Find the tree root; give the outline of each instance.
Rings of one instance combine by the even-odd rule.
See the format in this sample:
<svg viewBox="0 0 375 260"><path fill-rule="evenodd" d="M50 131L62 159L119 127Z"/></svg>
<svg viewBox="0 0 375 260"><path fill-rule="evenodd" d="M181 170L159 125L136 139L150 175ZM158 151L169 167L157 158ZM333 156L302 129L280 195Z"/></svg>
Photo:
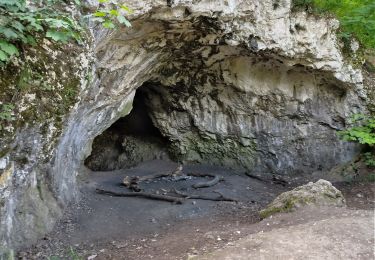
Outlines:
<svg viewBox="0 0 375 260"><path fill-rule="evenodd" d="M117 192L96 188L96 192L99 194L109 195L117 197L139 197L151 199L156 200L160 200L165 201L172 202L176 204L182 204L184 200L184 199L176 197L164 195L155 194L144 192Z"/></svg>
<svg viewBox="0 0 375 260"><path fill-rule="evenodd" d="M219 196L217 197L212 197L201 195L193 195L195 194L190 195L182 192L175 189L172 191L178 195L179 195L186 199L198 199L202 200L219 201L223 201L238 202L237 200L224 196L223 194L217 191L214 191L214 192L219 194Z"/></svg>

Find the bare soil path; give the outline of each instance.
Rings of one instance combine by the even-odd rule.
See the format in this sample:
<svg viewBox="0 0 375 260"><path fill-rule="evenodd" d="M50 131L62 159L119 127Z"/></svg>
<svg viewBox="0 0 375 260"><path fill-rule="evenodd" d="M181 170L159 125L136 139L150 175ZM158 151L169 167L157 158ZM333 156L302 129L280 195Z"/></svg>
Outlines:
<svg viewBox="0 0 375 260"><path fill-rule="evenodd" d="M71 205L53 231L35 245L19 253L19 259L163 259L187 259L195 257L207 257L207 254L222 248L236 245L240 239L259 232L307 223L333 217L337 212L326 211L298 216L291 214L282 214L284 220L274 221L260 220L257 212L282 192L289 190L298 183L301 179L290 185L258 180L224 168L204 165L185 165L183 172L196 172L222 175L224 180L212 187L197 189L191 188L194 183L202 182L202 178L192 178L177 180L163 178L157 181L144 184L143 188L153 192L161 192L175 189L196 194L211 194L215 191L236 199L238 203L232 202L197 200L187 200L181 206L167 202L140 198L126 198L103 195L95 193L96 187L123 192L125 188L120 185L124 176L145 176L174 170L178 164L165 161L150 161L131 169L108 172L89 172L82 178L82 197L79 203ZM374 188L372 184L366 184L356 190L351 186L341 185L350 207L363 208L368 219L374 204Z"/></svg>

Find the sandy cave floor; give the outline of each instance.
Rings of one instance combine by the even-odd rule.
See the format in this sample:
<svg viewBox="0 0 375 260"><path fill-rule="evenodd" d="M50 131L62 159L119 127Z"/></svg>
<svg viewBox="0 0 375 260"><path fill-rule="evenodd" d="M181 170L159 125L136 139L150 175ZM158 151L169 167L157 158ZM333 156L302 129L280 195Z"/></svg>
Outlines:
<svg viewBox="0 0 375 260"><path fill-rule="evenodd" d="M325 221L334 218L351 216L359 220L359 216L368 225L373 224L374 195L375 189L373 184L369 183L351 185L340 183L334 185L344 192L348 205L348 209L323 209L284 214L274 217L272 221L268 219L260 221L257 211L265 206L281 193L308 181L301 177L288 179L289 184L258 180L225 168L205 165L185 165L183 172L215 173L224 177L224 181L212 187L195 190L191 188L192 184L202 181L202 178L193 177L176 181L166 177L141 186L146 190L154 192L177 189L192 194L214 195L216 190L226 196L238 200L238 202L220 202L200 200L187 200L181 206L168 202L137 198L114 197L95 193L96 187L114 191L126 191L121 182L124 176L138 176L163 173L175 170L177 163L157 160L143 163L130 169L107 172L88 172L82 176L82 196L80 202L70 206L53 231L32 247L21 251L17 256L21 259L166 259L189 259L195 257L199 259L247 259L250 255L248 250L235 250L243 255L234 257L233 249L251 235L296 226L307 225L312 222ZM374 236L361 233L363 237L360 259L373 259L373 249L370 244ZM267 259L273 259L272 255L281 252L266 251L268 255L259 255L259 251L254 251L252 257ZM340 230L336 228L326 228L334 233ZM291 259L287 256L277 259ZM351 229L359 229L355 225ZM366 252L362 252L364 248L368 248ZM289 229L288 233L295 234ZM312 236L313 241L318 239ZM300 259L296 253L296 259Z"/></svg>

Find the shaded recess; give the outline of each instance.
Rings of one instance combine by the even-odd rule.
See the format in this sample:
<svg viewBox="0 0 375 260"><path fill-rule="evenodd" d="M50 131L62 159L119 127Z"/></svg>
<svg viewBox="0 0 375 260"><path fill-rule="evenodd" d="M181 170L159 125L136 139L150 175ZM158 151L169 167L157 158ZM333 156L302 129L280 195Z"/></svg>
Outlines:
<svg viewBox="0 0 375 260"><path fill-rule="evenodd" d="M146 160L170 158L182 162L205 163L262 174L310 174L317 171L324 171L351 160L359 151L358 146L339 140L336 131L345 128L345 118L353 105L358 103L357 97L351 94L349 87L338 80L330 73L320 70L315 70L277 55L257 49L256 39L252 35L246 43L227 41L233 37L224 33L215 19L198 18L171 25L161 24L152 24L142 25L147 32L151 26L164 34L144 34L145 40L138 45L146 54L159 53L158 59L154 61L152 70L138 81L145 82L137 91L132 112L126 117L121 119L95 139L91 155L86 161L86 165L93 170L110 170L130 167ZM124 62L134 62L141 53L129 52ZM113 43L116 49L124 51L125 40ZM107 81L112 82L118 79L119 74ZM125 87L129 89L139 86L135 85ZM97 57L103 59L104 52Z"/></svg>
<svg viewBox="0 0 375 260"><path fill-rule="evenodd" d="M101 134L95 138L92 147L92 153L85 161L85 165L92 170L97 171L108 171L118 169L131 167L136 165L141 162L156 159L167 159L168 157L166 150L168 146L168 139L162 136L160 132L154 125L149 114L149 108L147 104L147 90L151 85L146 83L136 91L133 103L133 108L129 115L119 119Z"/></svg>

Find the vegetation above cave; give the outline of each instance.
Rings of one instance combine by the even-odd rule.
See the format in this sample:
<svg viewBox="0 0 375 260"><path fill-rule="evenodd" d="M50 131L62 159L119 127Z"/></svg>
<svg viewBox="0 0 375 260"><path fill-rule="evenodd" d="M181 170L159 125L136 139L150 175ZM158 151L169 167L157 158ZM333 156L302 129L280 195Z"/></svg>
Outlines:
<svg viewBox="0 0 375 260"><path fill-rule="evenodd" d="M303 10L317 14L333 14L340 22L340 29L339 36L347 46L350 44L352 38L355 37L361 44L365 48L374 51L375 47L375 2L372 0L293 0L292 4L294 11Z"/></svg>
<svg viewBox="0 0 375 260"><path fill-rule="evenodd" d="M74 40L81 44L84 36L83 23L82 19L79 19L78 15L74 15L74 9L84 9L80 0L37 0L27 4L26 0L0 0L0 65L4 65L15 56L19 56L25 46L30 45L34 46L40 43L43 38L48 38L56 42L66 43L70 40ZM123 24L127 26L131 26L130 22L125 18L125 13L131 13L131 11L127 6L120 4L115 0L98 0L99 4L95 10L90 10L86 17L93 17L93 21L101 23L103 27L111 29L116 27L116 24Z"/></svg>

